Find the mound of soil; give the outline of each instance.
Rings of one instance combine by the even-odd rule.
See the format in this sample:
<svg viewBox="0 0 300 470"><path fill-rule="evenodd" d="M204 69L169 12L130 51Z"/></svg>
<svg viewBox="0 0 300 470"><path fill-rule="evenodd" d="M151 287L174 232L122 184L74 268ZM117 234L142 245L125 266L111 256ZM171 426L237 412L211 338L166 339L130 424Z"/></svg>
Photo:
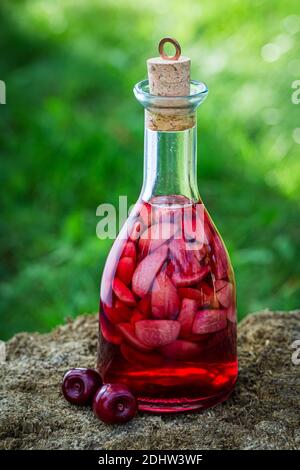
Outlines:
<svg viewBox="0 0 300 470"><path fill-rule="evenodd" d="M6 343L6 360L0 364L0 449L181 449L300 449L299 405L300 399L300 366L292 363L293 341L300 338L300 311L288 312L265 312L251 315L239 324L239 354L240 370L238 383L233 394L226 402L202 413L171 416L141 414L128 424L120 426L108 426L97 420L89 408L78 408L67 403L62 397L60 390L61 379L66 370L76 366L91 367L95 365L97 337L97 315L85 315L45 335L25 333L18 334Z"/></svg>

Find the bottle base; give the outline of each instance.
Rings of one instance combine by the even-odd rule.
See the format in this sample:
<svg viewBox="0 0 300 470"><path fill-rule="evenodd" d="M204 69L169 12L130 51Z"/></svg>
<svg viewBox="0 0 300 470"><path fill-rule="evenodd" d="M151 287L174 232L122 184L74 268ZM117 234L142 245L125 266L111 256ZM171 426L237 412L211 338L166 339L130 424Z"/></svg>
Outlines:
<svg viewBox="0 0 300 470"><path fill-rule="evenodd" d="M218 404L223 402L228 399L234 388L234 384L232 388L216 395L208 397L197 398L191 399L156 399L138 398L138 410L149 413L175 413L194 412L210 408Z"/></svg>

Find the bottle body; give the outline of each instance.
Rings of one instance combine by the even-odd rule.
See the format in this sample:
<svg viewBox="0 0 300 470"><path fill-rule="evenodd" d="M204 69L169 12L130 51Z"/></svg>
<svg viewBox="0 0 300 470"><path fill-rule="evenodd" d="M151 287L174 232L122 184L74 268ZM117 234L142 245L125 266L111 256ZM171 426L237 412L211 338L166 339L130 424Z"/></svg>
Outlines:
<svg viewBox="0 0 300 470"><path fill-rule="evenodd" d="M140 409L161 412L181 411L207 407L225 399L234 386L237 375L235 285L233 271L223 243L201 201L194 203L181 196L158 196L149 202L139 201L111 251L102 277L100 320L101 340L99 368L105 382L118 382L127 384L138 398Z"/></svg>

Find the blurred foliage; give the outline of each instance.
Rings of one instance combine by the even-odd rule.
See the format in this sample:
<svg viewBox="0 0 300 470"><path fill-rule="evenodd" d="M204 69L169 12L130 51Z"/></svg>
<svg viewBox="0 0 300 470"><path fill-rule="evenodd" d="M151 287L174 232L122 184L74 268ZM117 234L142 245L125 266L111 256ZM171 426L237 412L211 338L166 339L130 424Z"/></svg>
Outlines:
<svg viewBox="0 0 300 470"><path fill-rule="evenodd" d="M209 84L210 96L199 112L199 157L198 176L201 195L224 239L231 255L237 279L239 318L252 311L263 308L289 310L300 306L300 264L299 189L300 185L299 134L293 130L300 127L299 107L291 102L291 83L300 77L300 13L299 0L258 1L174 0L136 2L132 0L2 0L0 8L0 77L7 85L7 104L0 106L1 164L1 231L0 337L5 339L20 330L45 331L69 317L97 310L99 279L111 242L98 240L95 235L97 206L104 202L117 203L119 194L127 194L131 204L137 199L142 181L143 111L133 98L132 86L146 75L145 59L156 54L156 46L161 36L172 35L182 43L184 53L193 59L192 76Z"/></svg>

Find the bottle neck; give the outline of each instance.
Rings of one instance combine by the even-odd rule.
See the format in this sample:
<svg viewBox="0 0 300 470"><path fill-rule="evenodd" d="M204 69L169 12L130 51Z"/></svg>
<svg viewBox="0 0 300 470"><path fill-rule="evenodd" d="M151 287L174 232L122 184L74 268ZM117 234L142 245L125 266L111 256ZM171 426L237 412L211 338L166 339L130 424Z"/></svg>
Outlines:
<svg viewBox="0 0 300 470"><path fill-rule="evenodd" d="M147 125L147 120L146 118L144 149L144 180L141 194L142 200L149 201L152 197L164 195L181 195L193 201L199 201L199 196L197 181L197 129L196 125L185 130L175 131L161 131L151 130Z"/></svg>

